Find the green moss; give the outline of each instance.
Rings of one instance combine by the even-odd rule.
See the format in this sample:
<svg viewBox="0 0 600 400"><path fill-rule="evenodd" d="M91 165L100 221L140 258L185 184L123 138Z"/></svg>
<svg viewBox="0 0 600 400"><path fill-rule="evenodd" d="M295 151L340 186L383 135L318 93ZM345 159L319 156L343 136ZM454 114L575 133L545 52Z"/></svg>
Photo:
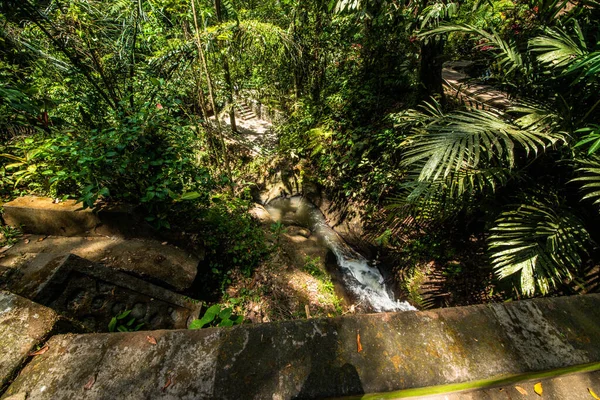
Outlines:
<svg viewBox="0 0 600 400"><path fill-rule="evenodd" d="M589 363L552 370L511 375L507 375L486 379L460 383L408 389L385 393L376 393L357 396L344 397L345 400L357 399L364 400L395 399L443 394L449 394L454 392L477 389L482 389L515 384L527 380L554 378L560 376L568 374L591 372L600 370L600 363Z"/></svg>

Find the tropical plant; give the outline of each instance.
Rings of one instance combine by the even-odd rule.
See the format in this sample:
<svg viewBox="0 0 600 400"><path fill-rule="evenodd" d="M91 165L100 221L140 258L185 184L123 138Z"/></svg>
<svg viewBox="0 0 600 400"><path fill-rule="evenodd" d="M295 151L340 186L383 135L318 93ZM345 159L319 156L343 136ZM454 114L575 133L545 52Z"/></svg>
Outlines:
<svg viewBox="0 0 600 400"><path fill-rule="evenodd" d="M394 118L399 128L404 129L410 128L411 133L404 142L403 159L400 164L409 169L411 180L405 187L412 188L406 198L411 202L424 198L430 200L441 193L448 203L467 197L472 198L488 189L493 191L505 181L522 157L536 157L547 148L556 144L560 141L564 142L565 136L534 125L521 126L515 122L489 111L472 109L453 111L449 113L443 112L439 103L425 103L422 111L413 111L402 113Z"/></svg>
<svg viewBox="0 0 600 400"><path fill-rule="evenodd" d="M582 266L582 256L588 250L591 239L582 222L568 210L555 205L536 201L529 204L509 205L495 220L488 239L488 245L493 266L500 279L519 276L518 288L525 296L532 296L537 293L545 295L558 288L563 284L572 280Z"/></svg>
<svg viewBox="0 0 600 400"><path fill-rule="evenodd" d="M109 323L108 328L109 332L132 332L139 331L144 325L144 323L136 323L136 318L134 317L127 318L132 311L133 310L126 310L121 313L113 317Z"/></svg>
<svg viewBox="0 0 600 400"><path fill-rule="evenodd" d="M596 190L600 165L595 157L572 159L578 148L591 144L587 154L593 154L598 148L596 108L600 103L597 87L596 53L590 50L590 32L582 28L575 16L581 16L580 10L561 12L566 3L548 2L540 12L544 22L532 27L525 37L509 36L470 25L446 24L422 33L422 37L454 33L469 34L480 38L478 45L494 55L490 60L499 73L499 81L520 97L512 101L517 104L507 111L459 110L443 111L439 105L426 104L423 110L406 111L395 117L399 131L411 131L404 144L402 165L409 170L404 201L417 203L410 211L435 219L461 216L460 210L476 209L474 202L493 199L500 189L516 194L504 198L513 200L529 192L518 184L536 179L555 180L544 187L546 192L541 198L557 198L557 204L541 203L528 195L526 203L508 207L494 218L488 241L489 255L497 275L501 280L520 276L515 288L524 295L547 294L581 274L583 262L592 241L584 223L576 216L562 187L572 182L581 184L585 199L596 199L600 196ZM553 176L549 173L542 174L530 166L540 163L549 166L557 162L566 169ZM431 207L444 210L451 209L452 213L431 213ZM586 135L567 152L574 137ZM554 185L559 185L558 195L547 192ZM407 211L396 202L396 212ZM559 16L554 20L547 15Z"/></svg>
<svg viewBox="0 0 600 400"><path fill-rule="evenodd" d="M223 308L220 304L215 304L207 309L201 319L194 319L187 328L192 330L201 329L207 326L229 327L243 323L243 316L233 316L233 308L227 307Z"/></svg>

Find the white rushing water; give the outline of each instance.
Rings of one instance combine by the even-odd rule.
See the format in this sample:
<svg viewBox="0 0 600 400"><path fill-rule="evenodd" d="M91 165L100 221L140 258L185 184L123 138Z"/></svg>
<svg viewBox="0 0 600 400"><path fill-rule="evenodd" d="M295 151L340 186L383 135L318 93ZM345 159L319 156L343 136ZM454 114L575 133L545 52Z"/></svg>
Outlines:
<svg viewBox="0 0 600 400"><path fill-rule="evenodd" d="M324 245L328 247L335 255L342 274L342 278L346 291L358 299L358 302L377 312L390 311L403 311L416 310L409 303L396 300L391 292L386 286L383 277L377 267L369 265L369 261L350 247L327 223L321 211L311 203L299 196L288 198L278 198L271 201L265 207L274 220L289 224L304 225L312 231Z"/></svg>

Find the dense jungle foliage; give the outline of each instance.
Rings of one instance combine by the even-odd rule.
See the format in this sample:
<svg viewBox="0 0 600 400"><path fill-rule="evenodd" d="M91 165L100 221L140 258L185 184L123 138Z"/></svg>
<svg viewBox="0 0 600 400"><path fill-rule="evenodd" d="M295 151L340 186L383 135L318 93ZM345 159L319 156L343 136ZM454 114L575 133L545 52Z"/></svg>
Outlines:
<svg viewBox="0 0 600 400"><path fill-rule="evenodd" d="M117 0L0 0L0 195L5 200L30 192L59 199L76 198L89 208L102 201L135 203L154 229L191 232L208 250L210 264L203 279L224 290L233 269L248 275L267 252L262 231L247 212L252 203L253 181L268 162L267 156L253 158L236 146L236 109L252 99L282 112L285 118L276 125L279 142L275 157L289 161L304 183L318 184L337 205L359 210L373 244L397 254L398 266L410 271L420 260L453 260L479 242L484 249L474 263L490 266L494 283L505 299L596 290L600 181L600 3L593 0L468 0L460 1L422 0ZM466 73L477 81L505 93L512 106L505 108L473 107L445 89L444 62L469 61ZM231 130L213 118L216 114L229 116ZM468 267L447 274L475 274Z"/></svg>

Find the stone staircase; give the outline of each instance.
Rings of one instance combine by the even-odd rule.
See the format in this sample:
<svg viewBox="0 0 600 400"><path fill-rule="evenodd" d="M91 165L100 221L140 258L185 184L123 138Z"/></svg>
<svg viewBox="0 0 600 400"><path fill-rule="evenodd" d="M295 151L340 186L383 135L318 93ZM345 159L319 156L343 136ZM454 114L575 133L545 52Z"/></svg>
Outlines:
<svg viewBox="0 0 600 400"><path fill-rule="evenodd" d="M135 318L135 326L140 324L147 329L169 329L184 328L199 315L201 304L181 294L191 287L196 276L199 259L172 245L149 238L128 238L93 234L93 225L85 222L93 221L91 212L72 208L72 204L54 204L51 199L37 198L23 198L5 205L5 218L17 226L24 226L25 231L46 232L68 232L85 235L65 236L25 234L21 240L0 254L0 288L49 307L85 331L94 332L108 331L109 324L113 317L130 309L130 318ZM88 227L89 232L79 232L74 228L77 224Z"/></svg>
<svg viewBox="0 0 600 400"><path fill-rule="evenodd" d="M257 119L256 115L250 107L245 103L242 103L237 106L239 114L243 120L250 120Z"/></svg>

